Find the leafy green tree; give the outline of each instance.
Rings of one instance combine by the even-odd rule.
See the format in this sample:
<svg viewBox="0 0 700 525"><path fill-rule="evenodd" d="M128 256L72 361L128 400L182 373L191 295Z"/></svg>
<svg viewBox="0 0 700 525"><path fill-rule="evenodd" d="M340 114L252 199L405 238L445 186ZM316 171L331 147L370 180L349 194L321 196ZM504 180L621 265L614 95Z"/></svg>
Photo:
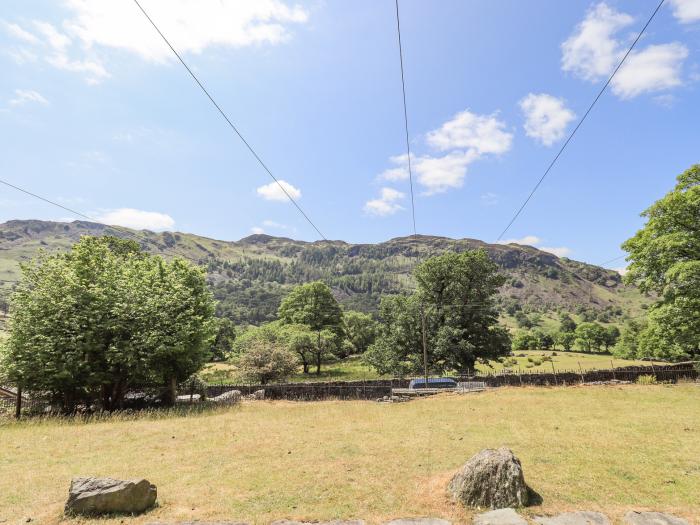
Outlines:
<svg viewBox="0 0 700 525"><path fill-rule="evenodd" d="M519 328L531 328L533 325L533 323L529 317L522 311L517 311L514 317Z"/></svg>
<svg viewBox="0 0 700 525"><path fill-rule="evenodd" d="M318 281L295 287L282 302L279 308L278 315L283 324L298 324L305 325L316 334L317 339L315 352L316 364L316 373L320 374L323 356L340 345L343 328L343 314L329 287L323 283ZM329 331L334 337L328 336Z"/></svg>
<svg viewBox="0 0 700 525"><path fill-rule="evenodd" d="M575 321L571 317L568 313L563 313L560 317L560 332L573 333L576 329L577 325Z"/></svg>
<svg viewBox="0 0 700 525"><path fill-rule="evenodd" d="M603 340L602 342L605 348L605 351L608 352L617 342L620 336L620 331L618 327L614 325L610 325L604 329Z"/></svg>
<svg viewBox="0 0 700 525"><path fill-rule="evenodd" d="M344 313L344 332L347 339L354 354L363 354L375 340L377 334L378 326L376 322L371 315L355 311L349 311Z"/></svg>
<svg viewBox="0 0 700 525"><path fill-rule="evenodd" d="M213 360L218 361L222 361L226 359L233 349L233 344L236 337L235 325L229 318L217 318L216 322L217 330L215 339L211 349L211 355Z"/></svg>
<svg viewBox="0 0 700 525"><path fill-rule="evenodd" d="M55 404L70 412L77 404L100 401L107 410L120 407L126 390L130 385L157 384L167 386L169 400L174 401L176 385L198 371L208 359L211 340L214 334L214 303L206 284L204 271L178 258L168 263L159 257L142 253L136 243L109 237L83 237L68 253L52 254L41 253L34 261L22 267L23 276L12 298L9 334L2 356L2 366L8 379L26 392L49 392Z"/></svg>
<svg viewBox="0 0 700 525"><path fill-rule="evenodd" d="M605 336L605 330L603 326L594 322L585 322L578 325L575 332L576 340L583 351L588 352L599 351L601 346L604 342Z"/></svg>
<svg viewBox="0 0 700 525"><path fill-rule="evenodd" d="M288 349L297 355L302 365L303 373L308 375L310 365L314 362L316 353L318 348L316 335L305 325L292 324L281 326L281 334L285 344Z"/></svg>
<svg viewBox="0 0 700 525"><path fill-rule="evenodd" d="M554 344L554 338L548 333L541 330L534 330L533 334L537 342L537 348L544 350L550 350Z"/></svg>
<svg viewBox="0 0 700 525"><path fill-rule="evenodd" d="M612 350L612 353L619 358L632 359L643 357L639 349L640 333L646 329L646 321L641 322L631 319L624 323L618 340Z"/></svg>
<svg viewBox="0 0 700 525"><path fill-rule="evenodd" d="M556 342L562 346L565 351L570 351L573 347L576 340L576 336L574 332L561 331L556 334Z"/></svg>
<svg viewBox="0 0 700 525"><path fill-rule="evenodd" d="M495 296L505 280L483 249L459 253L449 253L428 259L416 268L415 273L418 289L412 296L387 297L381 301L380 316L384 324L376 341L369 349L366 361L382 373L406 374L422 372L423 351L421 322L424 317L429 366L435 372L473 370L477 360L495 359L509 354L511 345L508 332L498 325L498 314L495 304Z"/></svg>
<svg viewBox="0 0 700 525"><path fill-rule="evenodd" d="M538 348L539 344L539 340L532 332L528 331L522 331L518 332L512 340L512 350L516 351L529 350L533 350Z"/></svg>
<svg viewBox="0 0 700 525"><path fill-rule="evenodd" d="M251 380L258 381L263 385L285 379L295 371L298 365L298 359L291 351L278 342L273 341L262 338L252 339L249 347L236 360L238 368L243 375Z"/></svg>
<svg viewBox="0 0 700 525"><path fill-rule="evenodd" d="M673 190L656 202L641 215L648 220L643 228L622 245L629 254L628 258L631 262L624 278L626 282L636 284L643 292L656 294L659 300L649 309L648 326L639 335L639 349L644 355L670 359L696 358L700 353L700 165L696 164L677 177L677 183Z"/></svg>

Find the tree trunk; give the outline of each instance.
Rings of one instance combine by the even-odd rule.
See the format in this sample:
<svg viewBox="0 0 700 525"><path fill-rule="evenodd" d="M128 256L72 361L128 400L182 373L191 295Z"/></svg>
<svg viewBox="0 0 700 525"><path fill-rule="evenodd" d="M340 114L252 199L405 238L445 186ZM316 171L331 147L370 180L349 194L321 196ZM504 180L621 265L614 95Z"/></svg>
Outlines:
<svg viewBox="0 0 700 525"><path fill-rule="evenodd" d="M22 387L18 383L17 388L16 406L15 409L15 417L16 419L20 419L21 415L22 399Z"/></svg>
<svg viewBox="0 0 700 525"><path fill-rule="evenodd" d="M168 381L166 394L165 399L165 403L170 406L174 406L176 402L177 394L177 380L175 377L171 377Z"/></svg>
<svg viewBox="0 0 700 525"><path fill-rule="evenodd" d="M322 349L321 344L321 335L320 331L318 331L317 336L317 343L316 366L316 374L320 376L321 368Z"/></svg>

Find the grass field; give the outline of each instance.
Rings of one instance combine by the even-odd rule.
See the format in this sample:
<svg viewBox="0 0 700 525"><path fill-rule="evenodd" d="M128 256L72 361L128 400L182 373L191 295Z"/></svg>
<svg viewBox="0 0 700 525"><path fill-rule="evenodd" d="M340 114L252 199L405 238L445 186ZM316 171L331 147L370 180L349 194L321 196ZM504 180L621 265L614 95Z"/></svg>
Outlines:
<svg viewBox="0 0 700 525"><path fill-rule="evenodd" d="M227 519L263 523L280 518L317 520L358 517L372 523L398 516L440 516L460 523L469 522L470 514L449 501L444 489L453 472L474 453L485 447L510 446L521 459L527 482L543 496L543 506L526 510L533 514L577 509L602 510L617 519L629 508L669 511L700 524L700 386L682 385L502 389L467 395L448 394L401 404L381 404L370 402L249 402L227 410L188 416L83 423L54 421L6 423L0 427L0 520L15 523L28 516L38 523L86 523L78 520L62 520L61 513L71 475L102 475L123 478L143 476L158 485L160 507L139 518L98 520L103 525L192 520Z"/></svg>
<svg viewBox="0 0 700 525"><path fill-rule="evenodd" d="M605 354L592 354L576 352L526 351L518 351L515 358L518 364L510 368L516 373L519 369L525 372L551 372L553 363L556 370L579 370L579 365L583 370L600 369L608 369L613 366L618 367L636 365L644 365L649 366L650 362L617 359ZM382 377L369 367L364 364L359 356L353 356L344 360L331 363L324 364L320 375L316 375L313 371L309 374L303 374L301 369L289 379L290 382L319 381L336 381L367 380L378 379ZM214 384L241 381L234 366L226 363L213 363L208 365L200 375L206 381ZM480 364L476 366L480 372L499 372L503 370L503 365L494 361L490 366ZM542 356L550 357L551 361L544 361L536 364ZM532 358L534 362L528 361L528 357Z"/></svg>

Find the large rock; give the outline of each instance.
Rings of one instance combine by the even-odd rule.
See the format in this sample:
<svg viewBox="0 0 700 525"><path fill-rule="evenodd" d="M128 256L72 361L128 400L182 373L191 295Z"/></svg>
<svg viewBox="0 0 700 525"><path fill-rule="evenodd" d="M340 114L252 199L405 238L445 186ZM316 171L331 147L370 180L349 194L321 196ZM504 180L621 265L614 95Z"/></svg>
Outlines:
<svg viewBox="0 0 700 525"><path fill-rule="evenodd" d="M509 448L484 449L474 456L458 471L449 484L448 490L454 499L469 507L500 509L510 507L521 507L528 504L528 489L525 483L521 463Z"/></svg>
<svg viewBox="0 0 700 525"><path fill-rule="evenodd" d="M473 521L474 525L528 525L528 522L513 509L511 508L504 508L490 511L476 516Z"/></svg>
<svg viewBox="0 0 700 525"><path fill-rule="evenodd" d="M629 511L624 517L624 523L628 525L689 525L687 520L668 514L657 512L645 512Z"/></svg>
<svg viewBox="0 0 700 525"><path fill-rule="evenodd" d="M584 511L577 511L560 514L552 517L535 517L534 520L538 525L610 525L610 520L603 514L598 512Z"/></svg>
<svg viewBox="0 0 700 525"><path fill-rule="evenodd" d="M221 394L218 396L209 399L211 402L219 404L234 404L240 402L242 396L240 390L231 390Z"/></svg>
<svg viewBox="0 0 700 525"><path fill-rule="evenodd" d="M95 515L118 513L118 514L140 514L154 505L157 497L157 488L145 479L131 480L119 480L108 478L75 477L71 482L68 499L65 505L66 514Z"/></svg>

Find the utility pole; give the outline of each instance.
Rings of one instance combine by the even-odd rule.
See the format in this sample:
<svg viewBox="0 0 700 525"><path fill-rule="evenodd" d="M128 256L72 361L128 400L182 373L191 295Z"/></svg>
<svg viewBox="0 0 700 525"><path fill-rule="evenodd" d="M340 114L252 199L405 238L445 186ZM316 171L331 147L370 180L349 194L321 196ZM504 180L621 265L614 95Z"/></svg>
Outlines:
<svg viewBox="0 0 700 525"><path fill-rule="evenodd" d="M425 386L426 390L429 386L428 381L428 360L427 343L426 328L424 308L421 302L421 317L422 333L423 355L424 374L425 382Z"/></svg>

